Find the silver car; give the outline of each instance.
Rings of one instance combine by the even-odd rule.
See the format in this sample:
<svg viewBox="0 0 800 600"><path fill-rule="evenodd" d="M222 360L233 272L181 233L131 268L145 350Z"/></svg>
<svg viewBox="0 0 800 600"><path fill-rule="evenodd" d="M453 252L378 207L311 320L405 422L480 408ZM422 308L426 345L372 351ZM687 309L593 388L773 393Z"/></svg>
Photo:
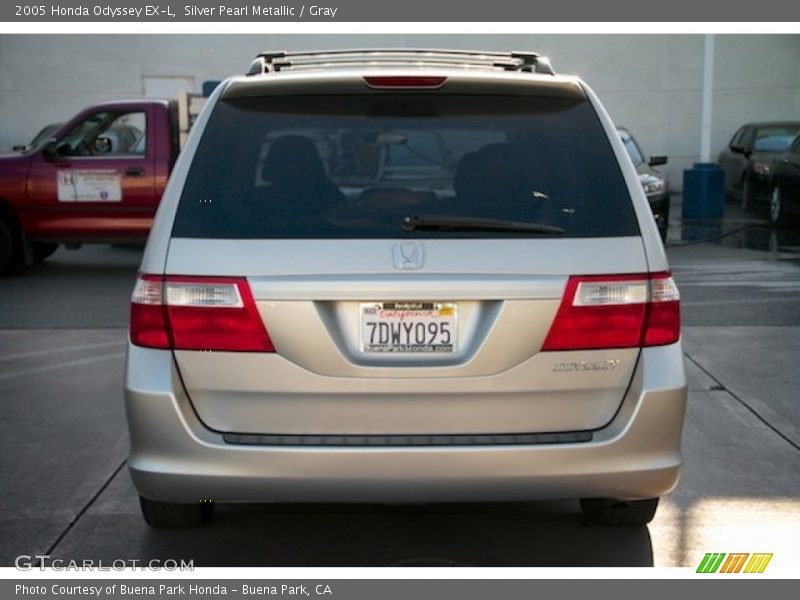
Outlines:
<svg viewBox="0 0 800 600"><path fill-rule="evenodd" d="M536 54L416 50L374 50L295 54L267 53L256 58L248 75L229 78L216 89L193 128L164 194L133 294L125 389L131 443L129 465L146 521L154 527L183 527L206 521L216 502L346 502L405 503L579 498L588 522L616 525L644 524L652 519L659 498L678 482L686 383L680 339L679 298L656 227L635 170L610 119L590 88L577 77L555 75L547 62Z"/></svg>

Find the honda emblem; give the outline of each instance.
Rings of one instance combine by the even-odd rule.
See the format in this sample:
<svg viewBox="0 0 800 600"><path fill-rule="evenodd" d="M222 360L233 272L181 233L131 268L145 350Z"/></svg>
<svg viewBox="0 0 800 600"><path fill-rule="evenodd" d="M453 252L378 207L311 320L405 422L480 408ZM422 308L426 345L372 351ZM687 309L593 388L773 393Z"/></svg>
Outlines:
<svg viewBox="0 0 800 600"><path fill-rule="evenodd" d="M396 269L409 270L418 269L422 267L424 263L425 253L425 249L422 244L412 243L402 243L393 246L393 256L394 266Z"/></svg>

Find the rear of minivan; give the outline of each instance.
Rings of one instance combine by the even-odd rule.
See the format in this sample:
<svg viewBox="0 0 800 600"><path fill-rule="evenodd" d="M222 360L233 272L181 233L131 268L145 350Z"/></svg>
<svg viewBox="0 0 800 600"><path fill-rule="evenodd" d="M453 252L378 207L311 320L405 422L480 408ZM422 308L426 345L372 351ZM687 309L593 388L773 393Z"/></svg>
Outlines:
<svg viewBox="0 0 800 600"><path fill-rule="evenodd" d="M576 78L523 73L367 68L292 71L227 80L209 101L179 159L160 208L133 295L125 388L131 443L129 466L147 520L153 526L179 526L201 521L215 502L425 502L581 498L589 520L615 524L643 523L652 518L658 498L677 483L686 386L680 342L679 297L641 187L610 120L589 88Z"/></svg>

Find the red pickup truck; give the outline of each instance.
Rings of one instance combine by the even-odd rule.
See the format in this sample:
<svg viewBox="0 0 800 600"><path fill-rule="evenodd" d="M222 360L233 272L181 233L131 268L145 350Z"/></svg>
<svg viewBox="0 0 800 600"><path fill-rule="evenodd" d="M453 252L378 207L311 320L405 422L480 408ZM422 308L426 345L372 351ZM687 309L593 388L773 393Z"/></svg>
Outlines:
<svg viewBox="0 0 800 600"><path fill-rule="evenodd" d="M170 172L193 114L191 96L182 96L179 101L149 100L107 102L88 107L57 129L50 138L20 152L0 156L0 275L7 273L15 266L36 264L51 255L60 244L145 242Z"/></svg>

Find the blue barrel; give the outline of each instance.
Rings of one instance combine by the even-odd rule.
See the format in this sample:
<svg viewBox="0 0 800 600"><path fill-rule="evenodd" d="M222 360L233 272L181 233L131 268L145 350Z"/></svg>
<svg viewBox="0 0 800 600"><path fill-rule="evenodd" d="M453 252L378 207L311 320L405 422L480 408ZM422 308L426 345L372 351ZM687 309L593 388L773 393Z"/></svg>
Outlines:
<svg viewBox="0 0 800 600"><path fill-rule="evenodd" d="M221 82L220 80L208 80L203 82L202 87L202 94L204 97L208 97L212 94L215 89Z"/></svg>
<svg viewBox="0 0 800 600"><path fill-rule="evenodd" d="M695 163L692 169L684 170L683 183L682 216L686 219L722 219L724 207L724 172L715 163Z"/></svg>

